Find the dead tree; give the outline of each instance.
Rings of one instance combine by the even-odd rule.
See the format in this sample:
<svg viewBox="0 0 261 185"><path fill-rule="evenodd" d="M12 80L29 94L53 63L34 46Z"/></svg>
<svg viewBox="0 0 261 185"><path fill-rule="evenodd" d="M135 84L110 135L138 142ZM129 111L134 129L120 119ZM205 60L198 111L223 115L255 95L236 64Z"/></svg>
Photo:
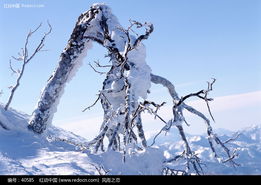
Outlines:
<svg viewBox="0 0 261 185"><path fill-rule="evenodd" d="M22 63L22 65L21 69L14 69L13 65L12 64L12 60L9 61L9 66L13 74L17 74L18 76L16 80L16 82L14 86L10 86L11 92L11 93L6 104L4 109L7 110L9 107L13 99L15 92L19 86L22 78L25 71L25 68L28 63L40 52L43 51L44 43L47 36L51 33L52 29L52 28L48 21L48 23L49 29L47 33L44 34L39 43L32 53L33 54L29 54L28 47L29 41L32 35L37 32L42 25L41 23L35 30L31 31L27 34L26 40L24 46L24 48L21 48L21 52L18 53L18 57L16 57L12 56L13 59L21 63Z"/></svg>
<svg viewBox="0 0 261 185"><path fill-rule="evenodd" d="M173 84L168 80L162 77L152 74L150 68L146 63L145 58L146 56L145 47L141 42L148 38L153 31L153 25L149 23L140 23L136 21L129 21L132 23L126 30L119 24L117 19L111 12L110 8L103 4L94 4L90 10L84 13L79 17L77 22L66 47L61 54L59 64L42 92L37 108L34 112L28 127L36 133L41 134L51 122L61 96L66 84L72 77L81 63L93 41L101 45L107 49L111 64L110 69L107 73L97 100L88 109L96 104L100 99L104 112L104 118L98 136L85 145L86 148L93 148L95 152L101 151L105 151L104 144L104 139L107 138L108 142L107 150L116 150L122 152L124 161L127 153L144 148L148 147L142 124L141 113L147 111L166 124L162 130L168 131L173 125L178 129L182 140L184 141L185 149L183 153L177 156L171 161L166 161L166 163L172 162L182 158L186 160L186 166L185 173L189 173L191 168L198 174L203 173L200 160L197 156L191 149L184 132L182 123L186 121L183 115L183 110L186 110L200 117L206 122L208 138L210 146L216 157L219 157L215 149L215 144L220 145L225 151L228 157L222 161L236 164L233 160L235 156L214 133L209 120L206 116L192 107L185 104L185 101L191 97L197 97L205 101L209 111L210 115L213 119L208 102L213 99L207 97L212 88L213 82L208 84L207 90L202 90L180 98L176 92ZM146 99L150 88L151 83L160 84L167 88L173 100L173 120L165 121L157 112L164 103L157 104ZM138 29L145 28L145 34L132 36L133 28ZM166 170L169 174L170 169Z"/></svg>

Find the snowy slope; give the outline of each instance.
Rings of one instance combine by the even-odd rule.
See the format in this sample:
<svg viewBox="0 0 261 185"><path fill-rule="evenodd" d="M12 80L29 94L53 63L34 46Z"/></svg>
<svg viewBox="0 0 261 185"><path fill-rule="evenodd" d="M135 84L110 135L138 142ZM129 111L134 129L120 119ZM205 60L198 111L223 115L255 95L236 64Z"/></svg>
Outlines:
<svg viewBox="0 0 261 185"><path fill-rule="evenodd" d="M117 152L106 152L108 153L94 155L87 151L82 152L74 145L55 140L54 138L66 139L74 143L78 143L82 144L87 142L85 139L72 133L56 127L50 126L46 133L42 135L35 134L27 129L29 116L11 109L12 110L5 111L0 103L0 122L4 124L10 130L5 130L0 125L0 175L14 174L19 175L25 174L26 175L94 175L105 174L105 169L110 174L160 174L162 167L161 165L163 160L161 151L156 149L151 148L146 151L140 152L135 155L126 157L126 163L123 163L121 154ZM141 159L143 162L139 163Z"/></svg>
<svg viewBox="0 0 261 185"><path fill-rule="evenodd" d="M7 131L0 127L0 174L47 174L51 175L60 174L85 174L83 175L92 174L99 174L92 161L88 158L87 154L77 151L74 146L61 142L49 142L46 136L50 134L80 142L84 142L84 139L69 132L53 127L49 129L46 135L41 136L33 134L32 132L27 130L28 116L22 113L13 110L9 111L4 111L1 105L0 108L0 121L6 125L11 130Z"/></svg>
<svg viewBox="0 0 261 185"><path fill-rule="evenodd" d="M181 151L183 147L176 130L172 129L171 133L166 136L164 134L160 135L154 148L149 148L145 151L141 151L133 155L126 156L126 162L122 163L122 156L120 153L111 151L101 154L94 155L89 152L82 152L74 145L52 139L49 136L69 140L74 143L83 143L87 142L85 139L72 133L56 127L51 126L44 135L36 135L27 130L28 119L28 115L18 112L14 110L4 111L0 104L0 122L10 129L5 131L0 125L0 175L7 174L25 174L30 175L34 174L57 175L98 175L104 172L103 168L110 174L119 174L123 175L138 174L161 174L162 162L165 158L169 158ZM236 160L241 166L234 169L223 164L218 163L209 149L205 136L195 136L189 135L188 137L192 147L206 165L204 168L206 174L261 174L261 126L255 126L242 130L238 139L231 146L238 149L239 156ZM222 135L220 139L224 140L228 139L228 135ZM152 137L148 142L152 144Z"/></svg>

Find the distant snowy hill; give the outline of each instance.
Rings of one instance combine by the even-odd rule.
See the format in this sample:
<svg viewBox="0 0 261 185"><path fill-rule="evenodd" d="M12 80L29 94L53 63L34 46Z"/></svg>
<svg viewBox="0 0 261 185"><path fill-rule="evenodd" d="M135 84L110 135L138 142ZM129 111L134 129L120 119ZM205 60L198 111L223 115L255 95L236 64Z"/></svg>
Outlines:
<svg viewBox="0 0 261 185"><path fill-rule="evenodd" d="M180 152L182 148L182 143L179 139L178 133L173 128L171 133L166 136L164 134L160 135L156 142L155 146L144 151L139 152L132 156L127 156L126 163L122 163L122 154L112 151L101 154L94 155L89 152L82 152L74 145L52 139L49 137L65 139L74 143L83 143L87 142L85 139L70 132L53 126L50 127L44 135L36 135L27 129L28 119L28 115L13 110L5 111L0 104L0 122L6 126L9 130L4 129L0 125L0 175L20 174L35 175L41 174L50 175L98 175L104 172L103 168L110 174L161 174L162 162L164 158L170 158L172 155ZM199 156L206 165L204 168L206 174L261 174L261 126L253 126L242 131L236 142L230 145L237 149L239 154L237 161L241 166L234 169L226 165L218 163L209 149L207 139L203 136L195 136L189 135L189 140L193 149L197 152ZM228 140L228 135L222 135L221 140ZM222 133L230 134L230 132L222 131ZM148 142L152 144L152 137Z"/></svg>

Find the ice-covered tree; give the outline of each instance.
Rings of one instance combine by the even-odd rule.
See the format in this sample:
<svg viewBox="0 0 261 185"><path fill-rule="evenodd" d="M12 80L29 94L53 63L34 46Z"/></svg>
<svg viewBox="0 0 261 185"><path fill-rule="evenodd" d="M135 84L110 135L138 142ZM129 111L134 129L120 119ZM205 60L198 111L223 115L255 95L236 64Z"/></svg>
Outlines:
<svg viewBox="0 0 261 185"><path fill-rule="evenodd" d="M150 23L140 23L136 21L130 21L130 26L126 29L121 26L109 7L103 4L94 4L88 11L80 15L66 47L60 56L60 60L58 66L48 81L48 83L42 92L41 97L34 112L28 127L36 133L42 134L51 122L54 114L67 82L72 78L82 62L93 42L100 44L108 50L111 64L96 102L100 100L104 113L103 122L98 136L85 145L86 148L93 148L95 152L109 150L122 151L124 160L127 153L137 150L141 150L148 147L142 124L141 113L147 111L166 124L159 134L164 130L168 132L171 127L176 127L179 131L181 138L184 142L185 148L184 152L173 159L165 162L166 163L174 162L179 159L185 159L186 163L186 173L192 169L198 174L203 173L200 160L190 147L183 129L183 125L186 121L183 115L184 109L200 117L206 122L208 138L210 146L216 157L219 158L218 152L215 150L217 144L224 150L228 158L226 159L221 159L222 162L229 162L236 164L233 160L235 156L225 145L214 133L209 120L205 115L184 102L191 97L197 97L205 101L212 119L213 118L208 103L212 99L207 97L212 88L214 81L209 83L207 89L181 97L176 93L174 85L170 81L163 77L153 74L151 69L146 62L146 50L142 41L148 39L153 30L153 25ZM173 100L173 119L169 120L165 120L156 112L164 103L158 104L147 99L147 95L150 89L151 83L162 85L168 89L169 93ZM135 34L134 29L144 29L144 34ZM164 174L174 173L171 169L165 168ZM104 139L108 138L108 145L104 147Z"/></svg>

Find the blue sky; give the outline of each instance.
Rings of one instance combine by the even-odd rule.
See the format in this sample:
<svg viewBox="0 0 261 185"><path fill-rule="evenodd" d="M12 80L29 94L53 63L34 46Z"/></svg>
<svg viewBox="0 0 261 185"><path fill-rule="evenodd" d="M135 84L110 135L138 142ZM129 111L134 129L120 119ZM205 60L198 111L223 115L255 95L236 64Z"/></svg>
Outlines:
<svg viewBox="0 0 261 185"><path fill-rule="evenodd" d="M159 1L139 0L102 0L109 5L123 26L128 26L129 18L143 22L148 21L154 24L155 30L149 39L144 42L147 49L147 62L151 67L154 73L164 76L176 84L177 90L181 96L206 87L206 81L213 77L217 79L212 96L225 101L221 105L225 107L233 102L241 101L243 97L248 97L250 92L252 99L259 99L261 87L261 1L257 0L166 0ZM65 46L76 21L79 15L90 7L92 3L99 2L90 0L0 0L0 88L5 92L0 98L0 102L5 103L9 92L7 87L11 85L15 79L8 68L8 62L11 56L16 54L23 45L25 37L29 30L38 26L40 22L44 22L40 31L32 38L31 43L32 48L47 29L46 21L49 20L53 27L53 31L46 41L46 47L48 51L40 53L27 67L24 77L11 106L26 113L31 114L40 95L41 90L57 64L59 56ZM89 125L88 119L101 119L102 111L99 104L89 112L84 113L80 112L84 107L90 105L96 99L95 95L101 87L104 78L91 70L87 63L98 60L106 64L107 60L103 58L106 50L95 44L85 60L84 64L75 77L67 86L54 119L54 124L61 126L65 123L71 127L73 122ZM260 101L250 101L254 104L250 105L244 100L247 105L240 108L236 107L227 110L216 112L217 118L220 122L218 127L224 127L229 124L236 128L238 124L242 125L253 124L260 124L261 106ZM166 91L159 87L153 86L150 98L160 101L168 100ZM43 8L3 8L8 4L15 3L34 4L43 5ZM239 97L230 103L229 97ZM251 123L247 123L247 117L251 117ZM194 127L195 133L200 128ZM222 106L214 103L211 105ZM97 120L92 123L97 125ZM199 120L194 120L198 124Z"/></svg>

